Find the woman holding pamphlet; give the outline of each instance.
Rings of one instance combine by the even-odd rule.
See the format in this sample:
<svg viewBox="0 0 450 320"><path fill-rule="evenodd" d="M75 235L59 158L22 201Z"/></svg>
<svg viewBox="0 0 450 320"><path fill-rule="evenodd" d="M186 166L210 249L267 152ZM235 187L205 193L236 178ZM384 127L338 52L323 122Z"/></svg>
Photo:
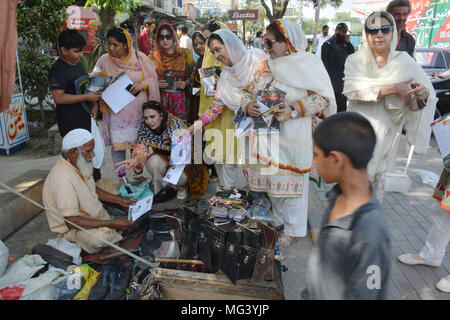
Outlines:
<svg viewBox="0 0 450 320"><path fill-rule="evenodd" d="M101 56L89 77L99 76L116 78L124 72L134 84L127 90L137 97L133 100L117 113L113 112L109 106L103 101L101 103L101 110L103 114L103 137L105 141L105 145L111 145L112 158L115 165L120 162L126 159L126 149L132 150L136 141L142 115L142 104L150 99L160 101L160 95L155 67L151 60L143 53L133 49L131 37L125 29L114 27L107 32L107 43L108 53Z"/></svg>
<svg viewBox="0 0 450 320"><path fill-rule="evenodd" d="M201 32L194 32L192 36L194 51L200 57L197 61L192 75L192 79L193 83L192 85L193 91L189 111L188 119L188 123L191 124L198 119L199 106L200 100L201 90L201 82L200 78L199 69L201 69L206 45L206 39Z"/></svg>
<svg viewBox="0 0 450 320"><path fill-rule="evenodd" d="M344 73L344 88L343 92L348 98L348 111L355 111L360 113L368 119L376 132L377 142L372 159L368 165L368 173L376 191L379 201L384 197L385 174L391 157L395 156L394 143L397 133L405 129L407 142L414 145L414 151L418 153L426 153L431 133L431 124L435 111L436 97L432 84L424 71L417 62L405 52L394 51L397 43L397 33L395 19L388 12L373 12L365 21L364 43L361 49L347 58Z"/></svg>
<svg viewBox="0 0 450 320"><path fill-rule="evenodd" d="M161 102L171 114L183 120L187 120L193 69L194 67L194 60L192 52L188 49L180 47L173 27L168 23L162 23L158 28L155 35L156 40L154 50L149 56L155 64L159 82L159 86L161 93Z"/></svg>
<svg viewBox="0 0 450 320"><path fill-rule="evenodd" d="M171 163L176 159L171 158L174 145L174 139L177 139L182 129L186 127L182 120L169 113L159 102L153 101L149 101L143 104L143 119L138 134L138 138L131 159L122 162L118 164L128 170L133 169L137 173L141 173L145 165L153 180L153 190L155 194L162 190L162 185L163 179L166 175ZM206 171L193 173L196 170L201 170L202 165L187 164L176 185L178 186L177 199L184 200L188 197L188 188L193 198L201 198L208 186L208 176ZM189 144L189 148L184 148L180 145L175 146L180 150L184 149L191 150L191 140L185 140Z"/></svg>
<svg viewBox="0 0 450 320"><path fill-rule="evenodd" d="M253 74L249 84L242 92L240 105L245 114L253 118L254 125L261 122L265 106L272 105L268 102L276 100L273 118L265 131L253 130L251 140L251 148L252 156L259 160L246 165L250 190L268 193L271 202L274 219L273 224L279 230L284 229L278 238L281 248L285 248L298 239L306 235L307 229L309 174L311 170L313 153L312 146L312 124L317 118L337 112L334 94L329 76L320 59L313 54L305 52L306 38L297 23L282 19L273 21L267 28L265 43L270 57L260 63Z"/></svg>
<svg viewBox="0 0 450 320"><path fill-rule="evenodd" d="M242 172L242 167L238 162L239 151L234 130L234 124L230 121L235 111L239 110L241 95L241 91L249 82L251 75L257 66L266 56L262 50L258 49L247 49L239 38L229 30L221 29L216 31L209 36L207 44L211 52L223 67L220 77L217 84L217 88L214 99L211 106L199 116L199 118L184 134L192 134L195 128L204 127L217 122L221 125L206 128L205 135L207 140L214 139L214 154L211 147L204 156L213 160L220 180L219 190L229 190L235 187L245 187L245 178Z"/></svg>

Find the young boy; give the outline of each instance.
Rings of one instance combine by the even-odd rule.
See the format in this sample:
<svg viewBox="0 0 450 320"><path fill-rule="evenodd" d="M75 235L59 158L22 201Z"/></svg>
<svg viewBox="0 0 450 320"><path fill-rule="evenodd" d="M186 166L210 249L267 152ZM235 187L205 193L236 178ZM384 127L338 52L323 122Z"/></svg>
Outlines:
<svg viewBox="0 0 450 320"><path fill-rule="evenodd" d="M60 57L54 64L49 73L50 88L53 99L56 104L56 118L59 132L63 138L69 132L74 129L81 128L91 131L91 115L95 120L98 110L98 104L96 103L102 95L94 93L82 94L77 94L77 92L84 92L88 81L88 74L84 69L80 61L83 54L83 48L86 44L85 40L76 30L66 29L59 34L58 41L58 45ZM94 179L97 180L101 177L99 169L94 169ZM90 111L86 105L94 105ZM88 102L83 107L82 102Z"/></svg>
<svg viewBox="0 0 450 320"><path fill-rule="evenodd" d="M327 194L329 205L324 215L318 240L310 256L307 274L307 287L302 293L302 297L308 299L386 299L390 269L390 242L387 220L368 179L366 166L372 156L376 141L374 130L367 119L358 113L347 112L334 115L324 120L316 129L313 136L313 160L325 183L338 183Z"/></svg>

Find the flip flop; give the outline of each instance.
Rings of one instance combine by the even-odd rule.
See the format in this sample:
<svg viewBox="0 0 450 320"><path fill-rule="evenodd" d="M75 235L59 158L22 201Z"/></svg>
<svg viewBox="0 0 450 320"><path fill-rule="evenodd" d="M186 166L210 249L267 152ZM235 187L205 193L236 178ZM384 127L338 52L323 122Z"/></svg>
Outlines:
<svg viewBox="0 0 450 320"><path fill-rule="evenodd" d="M299 237L292 237L283 233L279 236L278 241L280 244L280 249L284 249L291 245L299 240Z"/></svg>

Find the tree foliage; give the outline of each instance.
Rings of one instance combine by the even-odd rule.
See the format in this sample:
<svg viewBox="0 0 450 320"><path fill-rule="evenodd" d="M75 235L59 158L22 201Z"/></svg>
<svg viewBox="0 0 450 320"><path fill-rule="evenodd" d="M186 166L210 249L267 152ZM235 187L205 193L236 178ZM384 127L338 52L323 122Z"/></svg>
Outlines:
<svg viewBox="0 0 450 320"><path fill-rule="evenodd" d="M270 22L277 19L281 19L285 14L287 7L289 3L289 0L271 0L272 10L266 2L268 0L260 0L260 2L264 9L265 9L266 15Z"/></svg>
<svg viewBox="0 0 450 320"><path fill-rule="evenodd" d="M250 20L246 21L247 30L253 33L259 30L263 31L264 29L264 21L267 17L266 11L264 9L260 4L261 4L260 0L246 0L244 4L243 2L239 7L239 9L254 9L258 8L259 12L259 19L257 20Z"/></svg>

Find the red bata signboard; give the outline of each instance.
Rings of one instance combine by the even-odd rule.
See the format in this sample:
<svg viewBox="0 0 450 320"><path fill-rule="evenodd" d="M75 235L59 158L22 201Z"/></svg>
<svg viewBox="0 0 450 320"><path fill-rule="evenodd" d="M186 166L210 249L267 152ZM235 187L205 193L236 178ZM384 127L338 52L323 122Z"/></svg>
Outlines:
<svg viewBox="0 0 450 320"><path fill-rule="evenodd" d="M259 18L259 10L229 10L228 13L229 20L258 20Z"/></svg>

